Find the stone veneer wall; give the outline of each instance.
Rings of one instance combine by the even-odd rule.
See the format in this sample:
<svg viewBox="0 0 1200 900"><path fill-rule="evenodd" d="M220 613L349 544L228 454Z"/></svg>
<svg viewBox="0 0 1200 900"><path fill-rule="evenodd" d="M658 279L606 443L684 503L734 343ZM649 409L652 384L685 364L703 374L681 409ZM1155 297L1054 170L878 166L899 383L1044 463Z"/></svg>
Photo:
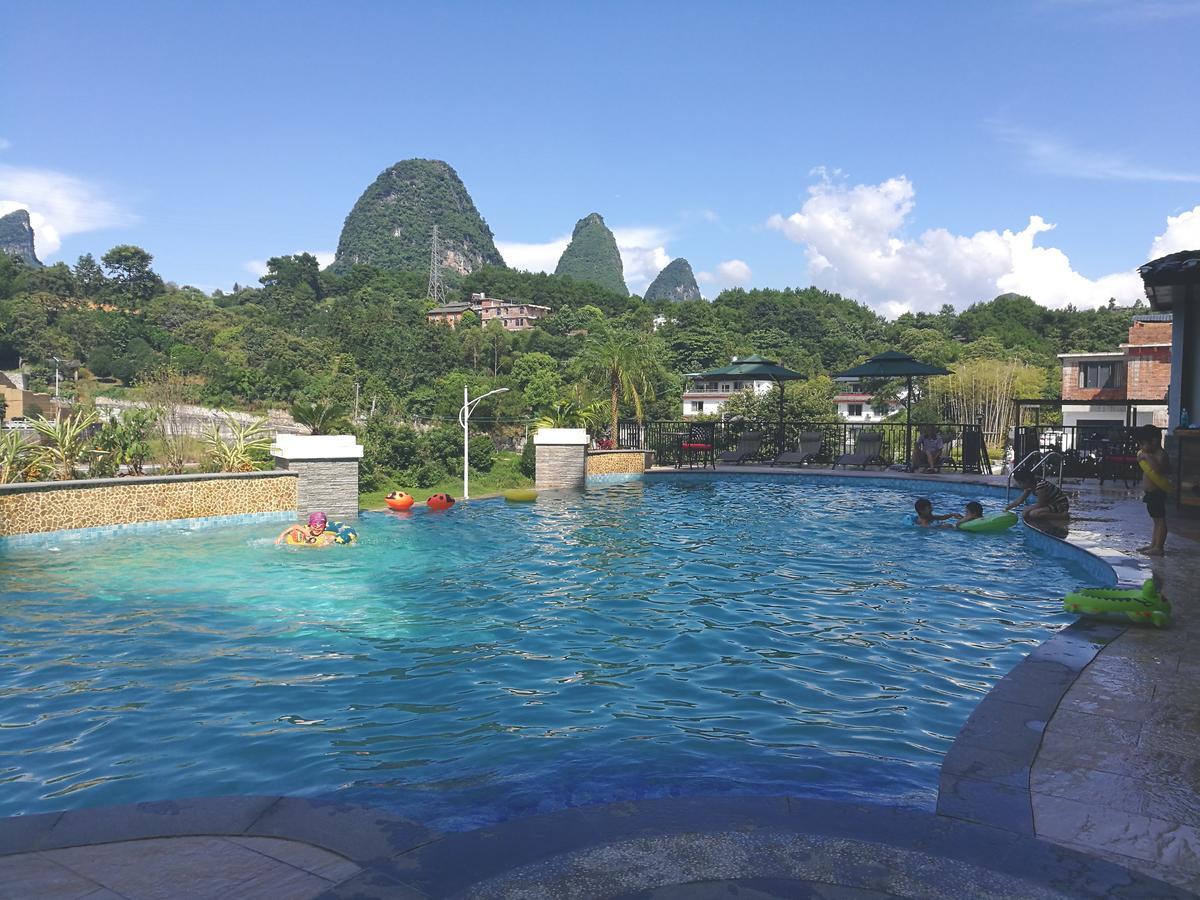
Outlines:
<svg viewBox="0 0 1200 900"><path fill-rule="evenodd" d="M180 519L271 512L296 512L298 479L294 473L277 471L258 472L41 482L0 485L0 536Z"/></svg>
<svg viewBox="0 0 1200 900"><path fill-rule="evenodd" d="M537 489L583 487L585 482L585 447L568 445L541 445L536 447L536 467L535 484Z"/></svg>
<svg viewBox="0 0 1200 900"><path fill-rule="evenodd" d="M645 471L646 451L638 450L589 450L587 454L586 472L587 476L626 474L639 474Z"/></svg>
<svg viewBox="0 0 1200 900"><path fill-rule="evenodd" d="M315 511L325 512L332 518L356 517L359 513L359 463L358 459L346 460L317 459L313 460L287 460L276 457L277 470L292 472L300 476L297 503L297 510L302 516Z"/></svg>

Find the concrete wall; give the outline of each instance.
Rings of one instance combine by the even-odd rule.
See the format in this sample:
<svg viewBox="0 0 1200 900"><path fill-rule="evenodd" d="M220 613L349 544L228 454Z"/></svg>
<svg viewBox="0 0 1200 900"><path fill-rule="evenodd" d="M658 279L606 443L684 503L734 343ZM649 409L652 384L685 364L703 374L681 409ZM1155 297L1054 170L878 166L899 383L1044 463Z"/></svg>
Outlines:
<svg viewBox="0 0 1200 900"><path fill-rule="evenodd" d="M28 483L0 485L0 536L39 533L52 531L204 517L273 512L294 512L297 504L297 481L294 473L270 472L230 473Z"/></svg>
<svg viewBox="0 0 1200 900"><path fill-rule="evenodd" d="M540 489L583 487L586 480L586 455L589 438L585 429L569 428L543 428L534 433L536 469L535 486Z"/></svg>
<svg viewBox="0 0 1200 900"><path fill-rule="evenodd" d="M359 462L363 454L363 447L358 444L354 435L324 435L308 436L279 434L271 448L277 469L295 472L300 476L298 495L298 510L302 516L317 510L339 518L358 516Z"/></svg>

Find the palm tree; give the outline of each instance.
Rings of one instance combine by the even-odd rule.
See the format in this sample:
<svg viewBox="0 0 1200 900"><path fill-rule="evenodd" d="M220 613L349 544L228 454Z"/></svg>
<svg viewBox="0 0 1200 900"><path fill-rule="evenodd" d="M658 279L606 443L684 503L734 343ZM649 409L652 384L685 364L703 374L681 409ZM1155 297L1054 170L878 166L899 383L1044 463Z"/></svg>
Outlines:
<svg viewBox="0 0 1200 900"><path fill-rule="evenodd" d="M639 423L643 417L643 400L652 394L653 378L662 372L661 355L652 341L639 332L610 330L600 335L590 336L578 358L579 367L585 378L606 386L609 394L611 435L613 446L617 446L619 403L623 398L632 403Z"/></svg>
<svg viewBox="0 0 1200 900"><path fill-rule="evenodd" d="M345 405L329 400L318 400L313 402L297 401L291 408L292 417L296 422L309 428L312 435L329 434L349 429L348 415L350 411Z"/></svg>

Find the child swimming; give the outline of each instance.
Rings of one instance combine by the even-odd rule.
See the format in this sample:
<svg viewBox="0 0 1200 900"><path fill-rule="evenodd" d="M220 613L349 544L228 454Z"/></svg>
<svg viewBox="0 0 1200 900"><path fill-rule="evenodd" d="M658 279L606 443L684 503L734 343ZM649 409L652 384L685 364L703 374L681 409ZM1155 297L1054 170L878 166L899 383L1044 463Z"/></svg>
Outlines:
<svg viewBox="0 0 1200 900"><path fill-rule="evenodd" d="M916 513L913 523L921 527L948 527L940 524L952 519L961 519L963 515L955 513L939 515L934 514L932 503L928 498L919 498L914 505Z"/></svg>

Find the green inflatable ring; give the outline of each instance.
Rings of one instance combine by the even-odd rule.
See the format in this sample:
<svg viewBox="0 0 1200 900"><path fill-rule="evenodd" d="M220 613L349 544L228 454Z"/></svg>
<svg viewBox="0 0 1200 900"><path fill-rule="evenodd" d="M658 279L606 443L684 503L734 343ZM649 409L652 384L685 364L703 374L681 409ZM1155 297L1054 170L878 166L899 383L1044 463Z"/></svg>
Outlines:
<svg viewBox="0 0 1200 900"><path fill-rule="evenodd" d="M1004 512L997 515L969 521L958 526L959 530L978 533L996 533L1005 531L1014 526L1018 520L1018 516L1012 512Z"/></svg>
<svg viewBox="0 0 1200 900"><path fill-rule="evenodd" d="M1170 614L1170 605L1167 599L1159 594L1151 578L1145 581L1141 589L1111 589L1089 588L1072 593L1063 599L1064 611L1097 617L1115 618L1162 627L1168 625Z"/></svg>
<svg viewBox="0 0 1200 900"><path fill-rule="evenodd" d="M536 501L538 495L536 490L532 489L513 489L504 491L504 496L507 502L531 502Z"/></svg>

